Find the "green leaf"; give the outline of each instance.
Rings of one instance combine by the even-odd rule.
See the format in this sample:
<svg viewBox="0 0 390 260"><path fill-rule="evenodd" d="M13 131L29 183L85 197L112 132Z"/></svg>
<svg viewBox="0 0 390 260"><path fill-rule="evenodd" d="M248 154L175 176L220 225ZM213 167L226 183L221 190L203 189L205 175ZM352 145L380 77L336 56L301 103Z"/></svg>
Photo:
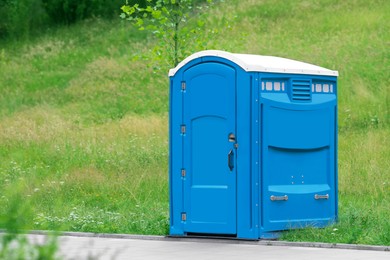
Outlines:
<svg viewBox="0 0 390 260"><path fill-rule="evenodd" d="M160 19L162 16L162 12L158 10L152 12L152 17L156 19Z"/></svg>
<svg viewBox="0 0 390 260"><path fill-rule="evenodd" d="M154 9L150 6L146 6L148 7L144 10L151 13L152 13Z"/></svg>
<svg viewBox="0 0 390 260"><path fill-rule="evenodd" d="M161 10L161 12L168 16L169 16L170 12L166 7L162 7Z"/></svg>
<svg viewBox="0 0 390 260"><path fill-rule="evenodd" d="M128 13L130 10L130 6L124 5L121 7L121 9L124 13Z"/></svg>
<svg viewBox="0 0 390 260"><path fill-rule="evenodd" d="M141 27L144 23L143 19L139 18L138 18L135 24L137 24L135 25Z"/></svg>

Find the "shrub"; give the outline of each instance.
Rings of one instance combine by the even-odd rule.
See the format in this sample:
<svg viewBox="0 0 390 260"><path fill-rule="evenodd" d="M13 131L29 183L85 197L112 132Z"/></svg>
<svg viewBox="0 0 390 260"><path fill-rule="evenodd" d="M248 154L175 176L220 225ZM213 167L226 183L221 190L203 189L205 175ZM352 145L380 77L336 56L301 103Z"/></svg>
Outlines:
<svg viewBox="0 0 390 260"><path fill-rule="evenodd" d="M9 38L23 38L42 31L46 29L50 26L61 25L68 25L87 18L96 17L111 18L118 17L121 12L120 8L127 0L0 0L0 39ZM132 0L128 3L137 2L142 6L146 6L146 0Z"/></svg>
<svg viewBox="0 0 390 260"><path fill-rule="evenodd" d="M70 24L83 19L88 18L95 16L110 18L120 14L120 6L124 4L126 0L42 0L46 10L52 20L53 24ZM137 2L142 5L146 5L146 0L137 1L133 0L132 2Z"/></svg>
<svg viewBox="0 0 390 260"><path fill-rule="evenodd" d="M42 29L47 24L48 18L47 14L42 5L41 0L3 0L0 4L0 38L7 38L9 37L14 38L27 37L31 34L37 31Z"/></svg>

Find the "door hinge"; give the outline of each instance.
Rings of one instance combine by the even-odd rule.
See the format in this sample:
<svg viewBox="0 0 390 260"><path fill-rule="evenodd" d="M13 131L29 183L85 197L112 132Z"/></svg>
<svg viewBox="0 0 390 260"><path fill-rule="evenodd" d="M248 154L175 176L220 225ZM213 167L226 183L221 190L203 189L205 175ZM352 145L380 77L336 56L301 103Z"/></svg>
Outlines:
<svg viewBox="0 0 390 260"><path fill-rule="evenodd" d="M186 221L187 217L186 213L182 213L181 215L181 219L182 221Z"/></svg>
<svg viewBox="0 0 390 260"><path fill-rule="evenodd" d="M186 125L181 125L181 134L185 134L186 132Z"/></svg>
<svg viewBox="0 0 390 260"><path fill-rule="evenodd" d="M186 171L187 170L183 169L181 171L181 176L184 177L186 176Z"/></svg>
<svg viewBox="0 0 390 260"><path fill-rule="evenodd" d="M186 83L187 82L183 81L181 83L181 90L184 91L186 90Z"/></svg>

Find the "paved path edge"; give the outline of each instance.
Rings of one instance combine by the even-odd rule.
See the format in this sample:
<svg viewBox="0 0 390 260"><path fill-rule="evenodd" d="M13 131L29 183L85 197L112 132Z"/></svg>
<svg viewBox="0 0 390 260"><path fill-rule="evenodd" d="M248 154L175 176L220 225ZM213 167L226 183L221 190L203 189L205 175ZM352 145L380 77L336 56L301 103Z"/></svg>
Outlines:
<svg viewBox="0 0 390 260"><path fill-rule="evenodd" d="M96 233L78 232L59 232L60 236L64 237L68 236L73 237L89 237L102 238L125 239L147 240L164 241L183 241L187 242L210 243L220 243L243 244L257 245L274 246L304 247L319 248L328 248L341 249L360 250L385 251L390 251L390 246L363 245L359 244L326 243L318 242L291 242L285 241L263 240L245 240L235 239L213 238L184 237L173 237L153 235L145 235L123 234ZM41 235L47 235L51 233L50 231L41 231L40 230L27 232L30 234Z"/></svg>

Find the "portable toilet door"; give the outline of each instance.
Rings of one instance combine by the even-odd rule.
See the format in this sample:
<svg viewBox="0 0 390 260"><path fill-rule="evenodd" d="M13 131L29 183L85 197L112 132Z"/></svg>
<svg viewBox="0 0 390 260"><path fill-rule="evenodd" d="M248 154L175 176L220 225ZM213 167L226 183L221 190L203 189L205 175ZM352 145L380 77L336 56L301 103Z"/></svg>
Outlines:
<svg viewBox="0 0 390 260"><path fill-rule="evenodd" d="M229 53L217 51L205 51L192 55L183 61L174 69L170 70L170 181L170 235L206 234L258 239L258 230L254 226L257 213L249 204L252 194L249 186L252 182L249 160L250 135L250 105L239 105L250 103L250 85L251 76L239 65L234 61ZM242 138L237 137L242 132Z"/></svg>
<svg viewBox="0 0 390 260"><path fill-rule="evenodd" d="M184 231L188 233L231 234L236 234L236 169L235 165L234 136L236 132L236 70L225 64L214 62L207 62L198 64L183 72L181 83L182 91L186 93L182 95L182 104L183 118L180 133L185 136L182 147L183 151L182 177L186 178L189 173L192 181L185 181L183 189L183 209L182 215Z"/></svg>

